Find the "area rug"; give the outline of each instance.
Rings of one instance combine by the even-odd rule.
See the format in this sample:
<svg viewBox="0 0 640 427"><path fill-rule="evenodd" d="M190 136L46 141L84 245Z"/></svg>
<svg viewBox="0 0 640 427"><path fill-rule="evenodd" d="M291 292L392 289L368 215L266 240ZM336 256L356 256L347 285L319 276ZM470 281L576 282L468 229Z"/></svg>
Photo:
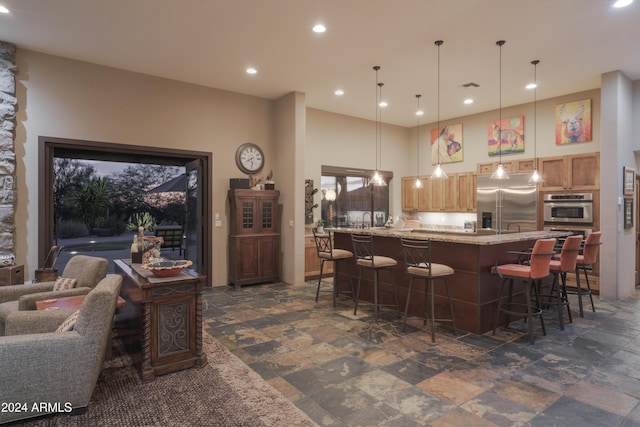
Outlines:
<svg viewBox="0 0 640 427"><path fill-rule="evenodd" d="M318 426L312 420L210 335L203 333L203 348L208 358L208 364L201 368L194 368L157 377L155 381L142 383L130 359L119 342L115 339L112 358L106 361L86 412L81 415L51 415L11 425L32 426L187 426L243 427Z"/></svg>

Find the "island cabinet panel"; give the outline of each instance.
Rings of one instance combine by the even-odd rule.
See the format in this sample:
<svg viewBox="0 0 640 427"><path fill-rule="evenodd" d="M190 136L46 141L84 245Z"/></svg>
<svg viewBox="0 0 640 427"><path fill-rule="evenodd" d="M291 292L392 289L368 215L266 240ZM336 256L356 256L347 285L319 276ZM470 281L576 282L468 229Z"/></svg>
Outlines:
<svg viewBox="0 0 640 427"><path fill-rule="evenodd" d="M273 190L230 190L228 196L230 211L229 253L228 257L229 263L229 283L239 287L245 285L279 280L280 240L278 206L279 191Z"/></svg>
<svg viewBox="0 0 640 427"><path fill-rule="evenodd" d="M490 273L498 258L500 263L517 262L517 255L506 253L510 251L524 251L530 249L538 238L553 237L562 233L543 232L515 233L511 235L493 236L457 235L453 234L371 230L374 237L374 250L376 254L394 258L398 263L395 273L399 300L402 311L407 298L409 281L400 236L408 236L426 239L433 235L432 246L433 262L449 265L455 270L454 275L448 279L451 291L457 328L476 334L482 334L493 328L501 284L499 277ZM409 316L422 314L425 298L425 290L424 281L415 279L409 306ZM440 280L435 282L436 317L449 318L446 290ZM394 304L393 286L389 275L381 272L379 281L380 299L383 304ZM365 270L359 299L369 302L373 302L373 274ZM345 249L352 248L350 230L335 230L335 247ZM514 283L514 301L524 301L524 286L520 283ZM348 264L354 283L357 283L359 271L352 259ZM338 285L340 290L349 290L348 276L341 276ZM499 324L504 324L504 318L500 317ZM544 282L544 286L549 286L550 280Z"/></svg>

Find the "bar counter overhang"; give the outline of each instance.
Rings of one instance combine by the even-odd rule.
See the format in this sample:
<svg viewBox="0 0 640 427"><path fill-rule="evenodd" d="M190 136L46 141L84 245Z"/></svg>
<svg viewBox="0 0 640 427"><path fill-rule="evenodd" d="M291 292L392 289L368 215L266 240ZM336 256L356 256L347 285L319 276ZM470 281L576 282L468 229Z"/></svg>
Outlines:
<svg viewBox="0 0 640 427"><path fill-rule="evenodd" d="M473 233L454 233L426 232L422 230L398 229L360 229L334 228L334 247L342 249L352 250L351 233L365 233L373 235L375 254L394 258L398 263L395 273L399 301L403 311L407 295L409 279L400 238L404 236L418 239L431 240L433 262L449 265L456 272L449 280L457 329L477 334L482 334L493 329L501 283L497 275L490 273L499 255L500 263L517 262L518 254L504 254L508 251L528 251L536 240L543 238L558 238L571 234L562 232L540 231L494 235L477 235ZM421 314L424 301L424 281L415 281L409 308L409 316ZM380 299L383 304L394 304L393 289L390 276L384 273L380 275L379 288ZM439 279L435 284L436 306L436 317L449 317L445 290ZM360 293L360 300L373 302L373 276L364 271ZM349 261L348 271L352 275L355 287L358 279L359 271L353 259ZM514 298L522 298L524 294L524 284L514 282ZM339 281L339 289L347 291L350 286L347 276L341 274ZM363 312L368 308L362 307Z"/></svg>

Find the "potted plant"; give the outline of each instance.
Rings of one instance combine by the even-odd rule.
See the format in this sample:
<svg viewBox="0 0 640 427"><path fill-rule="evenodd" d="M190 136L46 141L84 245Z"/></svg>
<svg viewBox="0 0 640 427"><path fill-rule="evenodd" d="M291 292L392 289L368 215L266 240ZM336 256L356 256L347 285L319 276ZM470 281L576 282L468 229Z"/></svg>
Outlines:
<svg viewBox="0 0 640 427"><path fill-rule="evenodd" d="M317 233L324 233L324 224L325 224L323 219L318 219L316 222L317 229Z"/></svg>

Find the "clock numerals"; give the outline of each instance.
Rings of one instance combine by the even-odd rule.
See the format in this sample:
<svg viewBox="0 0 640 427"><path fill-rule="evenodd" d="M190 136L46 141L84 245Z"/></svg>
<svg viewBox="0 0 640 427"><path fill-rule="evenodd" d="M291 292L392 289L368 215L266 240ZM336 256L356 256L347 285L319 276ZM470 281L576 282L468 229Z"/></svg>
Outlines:
<svg viewBox="0 0 640 427"><path fill-rule="evenodd" d="M260 148L252 144L248 143L240 147L239 148L236 154L236 162L238 166L243 172L251 174L259 172L264 167L264 156Z"/></svg>

